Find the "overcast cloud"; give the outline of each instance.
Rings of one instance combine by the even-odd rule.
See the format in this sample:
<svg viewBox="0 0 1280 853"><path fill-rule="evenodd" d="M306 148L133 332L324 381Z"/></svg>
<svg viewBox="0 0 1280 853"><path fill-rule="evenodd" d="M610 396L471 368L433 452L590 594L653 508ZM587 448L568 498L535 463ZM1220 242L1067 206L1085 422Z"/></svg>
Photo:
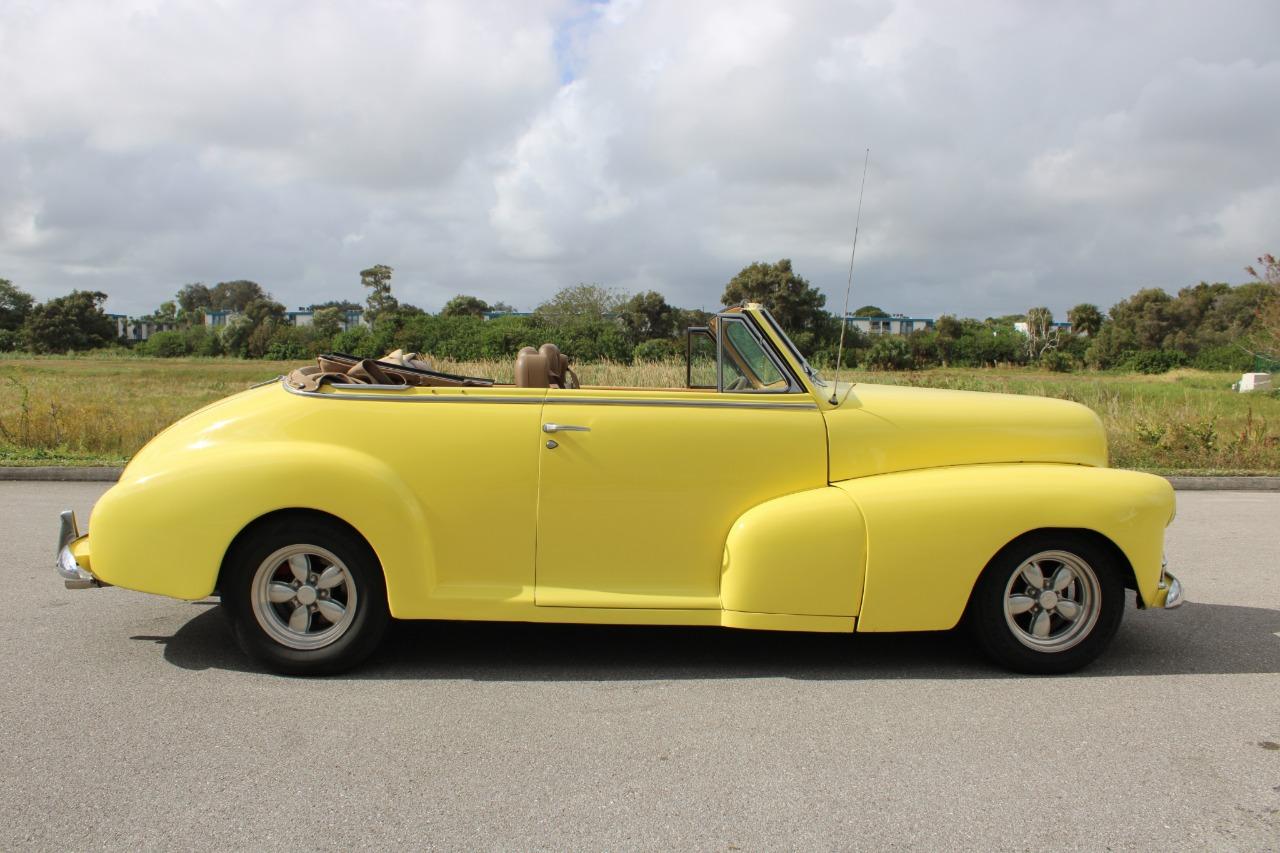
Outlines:
<svg viewBox="0 0 1280 853"><path fill-rule="evenodd" d="M77 288L109 292L108 310L143 314L188 282L254 278L290 307L335 298L362 299L357 271L378 262L392 265L399 298L433 311L460 291L530 309L561 287L586 280L628 290L655 288L677 305L715 307L725 282L748 262L785 257L841 307L864 148L872 149L852 302L926 316L1004 314L1047 303L1058 315L1082 300L1108 306L1142 286L1181 287L1202 280L1244 281L1243 265L1280 244L1280 3L958 3L654 2L209 2L0 2L0 274L43 299Z"/></svg>

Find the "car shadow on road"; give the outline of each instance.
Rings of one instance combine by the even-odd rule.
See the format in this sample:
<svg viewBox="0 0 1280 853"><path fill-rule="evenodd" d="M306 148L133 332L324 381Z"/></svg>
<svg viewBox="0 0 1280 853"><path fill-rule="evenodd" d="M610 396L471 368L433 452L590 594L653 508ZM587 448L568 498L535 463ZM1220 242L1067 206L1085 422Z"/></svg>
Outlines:
<svg viewBox="0 0 1280 853"><path fill-rule="evenodd" d="M382 647L362 666L342 679L467 679L485 681L589 681L740 678L785 678L827 680L1007 678L1009 674L985 660L963 631L916 634L804 634L704 628L427 621L394 623ZM1073 677L1259 673L1280 673L1280 610L1190 602L1176 612L1129 611L1114 643L1099 661ZM169 663L188 670L262 671L236 645L219 607L205 607L171 636L138 636L131 639L158 643Z"/></svg>

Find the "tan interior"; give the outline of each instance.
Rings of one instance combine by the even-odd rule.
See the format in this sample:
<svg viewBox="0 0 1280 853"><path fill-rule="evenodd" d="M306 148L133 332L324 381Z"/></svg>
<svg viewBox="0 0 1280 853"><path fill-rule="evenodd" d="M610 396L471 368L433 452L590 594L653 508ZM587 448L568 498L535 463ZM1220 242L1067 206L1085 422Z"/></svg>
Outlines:
<svg viewBox="0 0 1280 853"><path fill-rule="evenodd" d="M515 386L523 388L543 388L550 387L550 374L546 356L540 353L531 346L526 346L519 351L515 367Z"/></svg>

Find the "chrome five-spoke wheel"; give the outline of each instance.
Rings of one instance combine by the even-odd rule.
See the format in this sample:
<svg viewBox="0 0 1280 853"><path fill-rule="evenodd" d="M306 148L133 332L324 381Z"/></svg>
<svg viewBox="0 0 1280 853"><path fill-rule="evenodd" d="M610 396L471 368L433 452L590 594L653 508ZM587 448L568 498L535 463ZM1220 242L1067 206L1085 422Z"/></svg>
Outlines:
<svg viewBox="0 0 1280 853"><path fill-rule="evenodd" d="M342 636L352 623L358 603L358 594L350 572L342 561L330 551L315 545L300 544L283 548L269 555L259 566L253 579L252 604L255 618L266 633L281 644L294 649L316 649L332 643Z"/></svg>
<svg viewBox="0 0 1280 853"><path fill-rule="evenodd" d="M1079 556L1063 551L1052 550L1037 553L1023 561L1008 579L1004 596L1004 615L1013 636L1024 645L1040 651L1063 651L1075 645L1088 635L1098 618L1101 599L1098 579L1092 567Z"/></svg>
<svg viewBox="0 0 1280 853"><path fill-rule="evenodd" d="M254 659L283 674L320 675L343 672L367 657L378 644L390 619L383 571L375 553L354 529L333 518L300 511L263 520L247 529L228 552L219 584L224 610L229 616L238 642Z"/></svg>
<svg viewBox="0 0 1280 853"><path fill-rule="evenodd" d="M1066 673L1092 662L1106 647L1120 625L1125 605L1125 575L1128 571L1120 551L1099 536L1087 531L1060 530L1029 533L1006 546L986 567L974 588L966 619L981 647L996 661L1015 671L1039 674Z"/></svg>

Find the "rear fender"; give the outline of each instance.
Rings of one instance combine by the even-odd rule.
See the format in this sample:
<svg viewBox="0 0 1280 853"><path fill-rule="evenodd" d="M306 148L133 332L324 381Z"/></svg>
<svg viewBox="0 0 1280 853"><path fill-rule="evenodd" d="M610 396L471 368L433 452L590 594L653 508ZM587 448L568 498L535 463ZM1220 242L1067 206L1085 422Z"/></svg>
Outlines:
<svg viewBox="0 0 1280 853"><path fill-rule="evenodd" d="M392 614L397 615L397 602L425 601L433 586L432 542L420 506L396 472L383 462L360 451L329 444L291 441L287 443L263 442L239 447L219 446L216 453L193 450L182 455L182 463L130 478L129 473L100 499L92 512L90 528L94 572L106 582L122 587L191 600L207 597L214 589L223 557L236 536L257 518L282 509L309 509L331 514L350 524L370 544L383 567Z"/></svg>

